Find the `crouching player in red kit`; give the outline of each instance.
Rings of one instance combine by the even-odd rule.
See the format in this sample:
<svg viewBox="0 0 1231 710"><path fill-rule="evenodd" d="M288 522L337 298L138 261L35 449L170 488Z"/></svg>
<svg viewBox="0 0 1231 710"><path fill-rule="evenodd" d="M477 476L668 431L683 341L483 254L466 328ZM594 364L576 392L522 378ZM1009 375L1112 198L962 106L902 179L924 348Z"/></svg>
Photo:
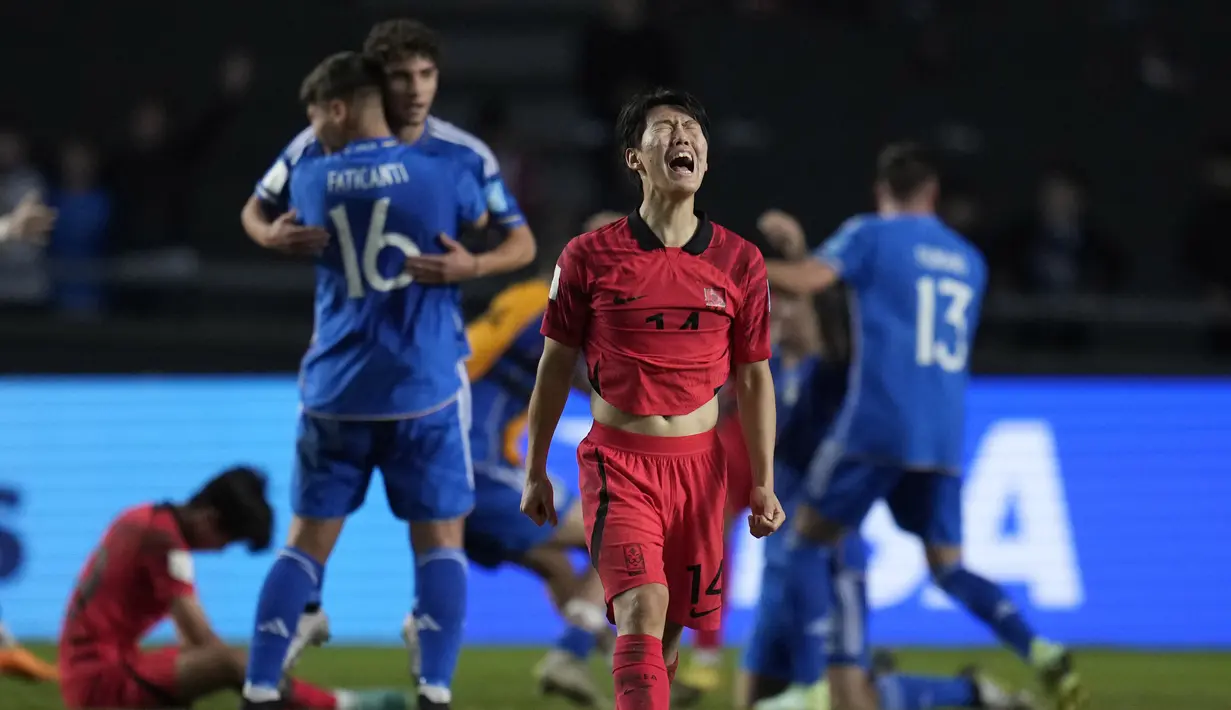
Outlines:
<svg viewBox="0 0 1231 710"><path fill-rule="evenodd" d="M666 710L682 628L709 629L719 625L727 477L725 460L715 430L719 412L717 393L734 368L734 381L754 477L749 499L751 532L760 538L775 531L786 518L773 492L772 465L776 413L769 363L769 294L763 258L750 243L694 211L694 198L708 166L708 123L703 107L689 94L663 90L633 98L622 110L617 127L626 166L641 180L643 199L638 211L604 228L576 237L566 247L555 269L542 331L546 338L529 410L529 447L522 510L539 524L556 521L546 463L549 444L567 398L578 350L584 351L595 423L578 450L581 495L591 561L602 580L610 617L619 632L613 662L617 710Z"/></svg>
<svg viewBox="0 0 1231 710"><path fill-rule="evenodd" d="M146 504L126 510L113 521L83 569L70 600L59 643L59 664L62 698L67 708L155 708L184 707L205 696L226 689L238 691L243 683L247 654L223 645L210 626L195 592L192 551L216 551L243 541L252 552L268 548L274 521L265 495L266 479L251 468L237 467L220 473L184 504ZM401 710L409 701L399 693L331 691L287 679L293 707L323 710ZM142 637L168 616L173 620L180 646L146 651L139 647Z"/></svg>

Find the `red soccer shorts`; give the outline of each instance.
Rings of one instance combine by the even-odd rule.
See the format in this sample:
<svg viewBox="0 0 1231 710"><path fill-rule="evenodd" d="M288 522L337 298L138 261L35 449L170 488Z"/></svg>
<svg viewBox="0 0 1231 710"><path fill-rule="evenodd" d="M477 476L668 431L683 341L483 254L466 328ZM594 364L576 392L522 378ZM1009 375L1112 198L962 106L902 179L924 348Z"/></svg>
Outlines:
<svg viewBox="0 0 1231 710"><path fill-rule="evenodd" d="M728 518L733 518L748 507L752 484L752 474L750 460L740 421L737 413L732 412L721 419L717 428L719 438L724 451L727 468L727 483L726 512Z"/></svg>
<svg viewBox="0 0 1231 710"><path fill-rule="evenodd" d="M657 437L633 434L595 423L578 448L579 473L583 512L591 560L603 583L610 621L615 622L610 600L626 591L647 584L665 584L669 593L667 620L702 631L721 627L724 509L727 484L723 452L714 431L686 437Z"/></svg>
<svg viewBox="0 0 1231 710"><path fill-rule="evenodd" d="M177 698L176 668L179 649L172 647L145 652L137 651L113 659L104 657L61 665L61 694L63 702L71 710L94 708L165 708L183 705Z"/></svg>

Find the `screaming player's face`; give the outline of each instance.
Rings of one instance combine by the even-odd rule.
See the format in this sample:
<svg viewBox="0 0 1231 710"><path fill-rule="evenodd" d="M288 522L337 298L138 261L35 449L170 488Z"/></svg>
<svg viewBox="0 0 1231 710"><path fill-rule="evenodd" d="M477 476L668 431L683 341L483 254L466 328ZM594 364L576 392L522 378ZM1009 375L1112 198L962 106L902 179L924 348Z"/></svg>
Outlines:
<svg viewBox="0 0 1231 710"><path fill-rule="evenodd" d="M626 151L626 165L641 174L655 190L663 193L691 195L699 189L708 166L708 144L699 121L676 106L655 106L646 116L645 126L638 148Z"/></svg>
<svg viewBox="0 0 1231 710"><path fill-rule="evenodd" d="M351 112L345 102L340 100L333 100L309 105L307 110L308 118L314 133L320 143L331 153L342 149L349 141L347 128Z"/></svg>
<svg viewBox="0 0 1231 710"><path fill-rule="evenodd" d="M402 126L420 126L427 120L438 86L439 71L435 62L421 55L414 55L402 60L393 62L386 66L390 109L394 114L397 123Z"/></svg>

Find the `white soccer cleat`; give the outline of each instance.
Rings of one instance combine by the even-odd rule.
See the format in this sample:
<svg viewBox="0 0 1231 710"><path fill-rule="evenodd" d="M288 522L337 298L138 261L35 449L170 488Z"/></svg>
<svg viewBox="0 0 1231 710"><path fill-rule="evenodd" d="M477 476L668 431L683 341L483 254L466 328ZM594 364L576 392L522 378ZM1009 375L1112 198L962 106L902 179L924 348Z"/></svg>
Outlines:
<svg viewBox="0 0 1231 710"><path fill-rule="evenodd" d="M419 643L417 623L413 614L408 614L403 621L401 633L409 658L408 662L409 674L414 683L418 684L421 673L421 651Z"/></svg>
<svg viewBox="0 0 1231 710"><path fill-rule="evenodd" d="M961 674L969 678L975 689L976 707L992 710L1034 710L1035 705L1030 694L1025 691L1014 692L1007 689L997 681L976 668L972 667L964 670Z"/></svg>
<svg viewBox="0 0 1231 710"><path fill-rule="evenodd" d="M556 695L582 707L596 707L600 705L600 698L589 672L588 663L564 651L552 650L547 653L534 670L540 692L544 695Z"/></svg>
<svg viewBox="0 0 1231 710"><path fill-rule="evenodd" d="M312 613L305 613L300 616L295 633L290 643L284 663L284 672L289 671L295 666L303 652L309 647L321 646L328 642L331 636L328 617L322 609Z"/></svg>
<svg viewBox="0 0 1231 710"><path fill-rule="evenodd" d="M778 695L763 699L753 704L752 710L829 710L827 686L822 682L811 686L797 685L792 685Z"/></svg>

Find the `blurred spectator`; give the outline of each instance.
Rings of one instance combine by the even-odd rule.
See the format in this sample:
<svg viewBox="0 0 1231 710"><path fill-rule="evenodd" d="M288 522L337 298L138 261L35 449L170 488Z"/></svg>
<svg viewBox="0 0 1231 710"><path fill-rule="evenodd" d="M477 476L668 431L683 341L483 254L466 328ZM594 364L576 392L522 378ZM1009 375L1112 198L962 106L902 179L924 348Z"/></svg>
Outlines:
<svg viewBox="0 0 1231 710"><path fill-rule="evenodd" d="M1227 234L1231 220L1231 142L1211 150L1204 166L1201 192L1187 212L1181 227L1181 232L1187 265L1198 281L1206 303L1225 319L1231 317L1231 239ZM1212 328L1209 334L1211 348L1221 354L1231 353L1231 324L1225 321Z"/></svg>
<svg viewBox="0 0 1231 710"><path fill-rule="evenodd" d="M52 234L50 253L57 266L53 300L58 310L76 315L88 315L100 313L104 305L103 288L97 277L106 248L112 209L112 197L99 183L99 166L97 153L90 144L80 141L69 141L61 149L59 186L52 192L51 203L58 211L60 217Z"/></svg>
<svg viewBox="0 0 1231 710"><path fill-rule="evenodd" d="M0 244L0 303L28 307L38 306L45 302L50 287L41 244L10 240ZM12 128L0 127L0 216L14 211L24 199L44 196L46 184L43 177L30 161L28 142L23 134Z"/></svg>
<svg viewBox="0 0 1231 710"><path fill-rule="evenodd" d="M942 188L940 202L938 206L938 214L947 225L964 236L986 253L993 247L986 230L987 218L983 204L975 193L961 185L947 185ZM992 287L997 286L993 282Z"/></svg>
<svg viewBox="0 0 1231 710"><path fill-rule="evenodd" d="M490 99L481 106L476 127L479 136L489 145L499 162L506 185L517 200L531 226L539 223L542 214L543 198L538 177L538 167L528 146L515 136L508 105L503 99Z"/></svg>
<svg viewBox="0 0 1231 710"><path fill-rule="evenodd" d="M134 108L130 116L128 144L108 165L107 179L115 188L118 203L116 228L122 247L129 249L151 248L182 241L194 178L223 130L232 118L250 82L252 65L245 57L237 56L223 61L220 91L196 121L177 127L170 116L167 103L161 98L148 98Z"/></svg>
<svg viewBox="0 0 1231 710"><path fill-rule="evenodd" d="M1001 272L1013 289L1019 292L1037 295L1104 294L1116 291L1123 285L1124 267L1122 257L1109 238L1088 215L1088 185L1083 177L1068 169L1052 169L1045 174L1038 186L1036 212L1020 219L1009 228L995 250L999 253L994 269Z"/></svg>
<svg viewBox="0 0 1231 710"><path fill-rule="evenodd" d="M1072 170L1052 169L1044 175L1038 186L1036 212L1021 219L1010 227L989 253L991 279L1003 281L1004 289L1035 296L1050 297L1111 294L1123 285L1124 267L1122 257L1105 233L1094 224L1088 213L1088 186L1084 178ZM1038 324L1025 327L1019 333L1023 346L1035 348L1081 349L1088 341L1089 323L1071 321L1049 326Z"/></svg>
<svg viewBox="0 0 1231 710"><path fill-rule="evenodd" d="M193 223L190 209L198 174L223 131L234 116L251 82L252 64L247 55L235 54L221 62L219 91L202 114L193 122L180 126L175 125L163 98L151 98L137 104L130 117L128 146L112 157L104 172L106 183L113 188L116 201L113 231L117 248L122 253L139 253L145 262L142 270L162 273L183 271L193 255L186 247ZM122 305L145 308L161 301L136 293Z"/></svg>
<svg viewBox="0 0 1231 710"><path fill-rule="evenodd" d="M620 187L624 171L617 161L614 146L614 124L623 103L638 91L673 84L678 75L678 65L672 44L665 28L655 26L649 22L647 0L604 0L602 14L583 31L579 79L579 89L586 102L591 118L601 123L604 140L593 160L602 203L607 204L625 192Z"/></svg>

